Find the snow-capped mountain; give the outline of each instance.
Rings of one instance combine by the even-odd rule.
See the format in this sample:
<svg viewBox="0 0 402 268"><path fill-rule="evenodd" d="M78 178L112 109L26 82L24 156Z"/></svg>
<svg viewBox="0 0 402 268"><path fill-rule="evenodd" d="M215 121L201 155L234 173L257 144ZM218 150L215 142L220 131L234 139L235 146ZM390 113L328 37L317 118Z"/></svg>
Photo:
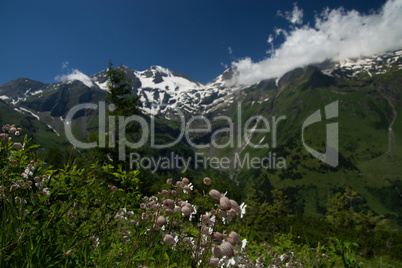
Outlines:
<svg viewBox="0 0 402 268"><path fill-rule="evenodd" d="M357 78L361 74L366 74L371 77L375 74L383 74L392 69L390 68L398 69L402 69L402 50L397 50L395 51L386 53L378 55L374 55L367 57L356 58L343 60L337 63L332 63L332 67L331 65L330 68L325 68L321 71L324 73L338 78Z"/></svg>
<svg viewBox="0 0 402 268"><path fill-rule="evenodd" d="M117 68L124 70L131 82L133 93L139 95L144 113L163 117L167 119L173 119L178 110L185 115L207 115L217 111L223 111L235 101L242 101L246 94L247 89L254 86L228 86L236 72L232 67L228 69L210 83L204 84L196 81L178 72L159 66L152 66L146 70L137 71L121 64ZM76 70L72 75L67 76L67 80L58 83L46 84L24 78L17 79L0 86L0 100L12 105L21 112L27 111L41 120L45 118L45 123L60 129L63 119L70 109L78 103L104 101L107 88L107 69L88 77ZM402 69L402 49L388 53L355 59L350 59L339 62L326 62L315 66L324 74L338 78L359 79L360 75L370 76L383 73L393 69ZM276 79L276 87L281 87L286 79L287 73L281 78ZM260 96L265 100L265 96Z"/></svg>
<svg viewBox="0 0 402 268"><path fill-rule="evenodd" d="M171 111L179 109L181 112L189 114L202 114L206 113L220 104L230 101L229 95L238 89L233 87L226 87L225 83L230 77L230 69L218 77L211 83L205 84L197 82L182 74L160 66L151 66L148 70L140 71L133 70L123 65L119 65L118 68L123 69L132 82L133 90L136 94L141 96L142 110L146 113L155 115L158 114L166 115ZM91 77L94 82L100 89L107 90L106 71L104 71Z"/></svg>

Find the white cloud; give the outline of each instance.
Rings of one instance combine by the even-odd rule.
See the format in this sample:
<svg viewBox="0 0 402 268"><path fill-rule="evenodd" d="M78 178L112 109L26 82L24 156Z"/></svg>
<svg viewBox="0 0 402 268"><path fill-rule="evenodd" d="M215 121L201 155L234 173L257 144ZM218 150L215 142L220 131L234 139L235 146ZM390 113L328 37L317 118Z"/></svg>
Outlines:
<svg viewBox="0 0 402 268"><path fill-rule="evenodd" d="M297 4L295 2L294 4L294 8L292 12L286 11L284 14L282 11L278 11L277 13L279 17L280 16L284 18L293 24L302 24L303 22L303 10L298 8Z"/></svg>
<svg viewBox="0 0 402 268"><path fill-rule="evenodd" d="M72 72L69 74L65 75L57 76L54 78L56 81L77 80L81 81L83 83L87 86L89 87L93 86L93 82L91 78L86 75L78 70L79 69L72 69Z"/></svg>
<svg viewBox="0 0 402 268"><path fill-rule="evenodd" d="M316 16L314 26L305 25L295 26L288 32L282 29L275 29L276 36L284 34L285 41L277 49L269 51L271 56L261 61L255 63L249 58L245 58L238 61L232 62L232 66L236 67L239 73L230 83L235 84L252 84L264 79L279 77L292 69L314 63L318 63L328 59L337 60L367 56L392 50L402 48L402 0L388 0L379 11L365 16L354 10L346 11L342 8L330 10L326 9L320 15ZM300 10L295 8L292 13L291 21L297 22L300 17ZM273 44L273 38L271 34L267 42Z"/></svg>
<svg viewBox="0 0 402 268"><path fill-rule="evenodd" d="M233 52L231 47L228 47L228 53L230 54L234 53Z"/></svg>
<svg viewBox="0 0 402 268"><path fill-rule="evenodd" d="M63 70L68 68L68 66L69 62L67 61L66 61L62 63L62 68Z"/></svg>

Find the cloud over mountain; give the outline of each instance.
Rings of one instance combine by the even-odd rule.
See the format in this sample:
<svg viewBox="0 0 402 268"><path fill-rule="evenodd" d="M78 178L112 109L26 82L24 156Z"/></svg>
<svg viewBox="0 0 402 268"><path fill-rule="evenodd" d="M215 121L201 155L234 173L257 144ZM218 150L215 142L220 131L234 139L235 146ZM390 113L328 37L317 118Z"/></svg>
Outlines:
<svg viewBox="0 0 402 268"><path fill-rule="evenodd" d="M78 80L85 84L85 85L89 87L93 86L93 82L91 78L77 69L72 69L71 73L66 75L57 76L54 78L56 82L57 81L63 81L68 80L72 81L74 80ZM63 65L64 67L64 62Z"/></svg>
<svg viewBox="0 0 402 268"><path fill-rule="evenodd" d="M251 84L265 79L278 77L295 68L321 62L328 59L339 60L381 53L402 47L402 0L388 0L380 10L366 15L353 10L347 11L342 8L325 10L315 18L315 25L301 24L303 11L295 5L293 12L278 13L292 23L291 30L275 29L275 37L284 34L285 41L276 49L271 49L267 58L255 63L251 58L245 58L231 63L238 71L238 75L233 77L231 84ZM271 34L267 43L274 43L274 38Z"/></svg>

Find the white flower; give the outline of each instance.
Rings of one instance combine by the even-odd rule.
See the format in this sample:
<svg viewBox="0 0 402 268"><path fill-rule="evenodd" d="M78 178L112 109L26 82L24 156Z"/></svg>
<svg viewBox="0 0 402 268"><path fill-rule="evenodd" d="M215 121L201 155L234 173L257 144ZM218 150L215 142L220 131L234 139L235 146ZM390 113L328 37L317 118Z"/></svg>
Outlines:
<svg viewBox="0 0 402 268"><path fill-rule="evenodd" d="M189 219L189 221L193 221L193 218L195 218L195 216L192 216L197 214L197 211L198 207L194 205L192 205L193 209L193 211L190 216Z"/></svg>
<svg viewBox="0 0 402 268"><path fill-rule="evenodd" d="M245 249L247 243L247 239L243 239L242 242L242 244L241 249L244 250L244 247Z"/></svg>
<svg viewBox="0 0 402 268"><path fill-rule="evenodd" d="M243 218L243 217L246 213L246 209L247 205L243 202L240 206L241 211L240 212L240 217Z"/></svg>

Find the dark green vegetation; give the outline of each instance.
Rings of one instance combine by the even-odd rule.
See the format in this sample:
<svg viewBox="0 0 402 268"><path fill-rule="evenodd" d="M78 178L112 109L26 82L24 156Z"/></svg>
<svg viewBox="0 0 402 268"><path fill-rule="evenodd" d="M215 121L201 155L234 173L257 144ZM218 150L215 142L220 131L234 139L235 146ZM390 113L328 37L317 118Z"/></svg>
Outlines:
<svg viewBox="0 0 402 268"><path fill-rule="evenodd" d="M1 174L0 191L0 267L205 267L225 266L230 263L252 267L265 267L273 265L280 267L375 267L382 265L389 267L399 267L402 262L400 255L402 236L390 228L388 222L362 209L359 195L348 188L342 193L338 193L328 202L328 216L323 219L291 213L287 196L277 190L270 191L270 202L262 202L257 191L252 191L240 208L235 201L226 198L236 198L229 190L225 197L213 189L217 189L222 193L229 189L221 180L205 178L170 180L160 184L157 195L147 197L143 195L138 171L125 171L121 165L117 167L97 162L87 163L81 158L71 158L62 168L54 169L31 152L36 146L21 148L17 143L5 142L3 134L0 143L0 170ZM13 126L6 126L7 134L13 135Z"/></svg>

